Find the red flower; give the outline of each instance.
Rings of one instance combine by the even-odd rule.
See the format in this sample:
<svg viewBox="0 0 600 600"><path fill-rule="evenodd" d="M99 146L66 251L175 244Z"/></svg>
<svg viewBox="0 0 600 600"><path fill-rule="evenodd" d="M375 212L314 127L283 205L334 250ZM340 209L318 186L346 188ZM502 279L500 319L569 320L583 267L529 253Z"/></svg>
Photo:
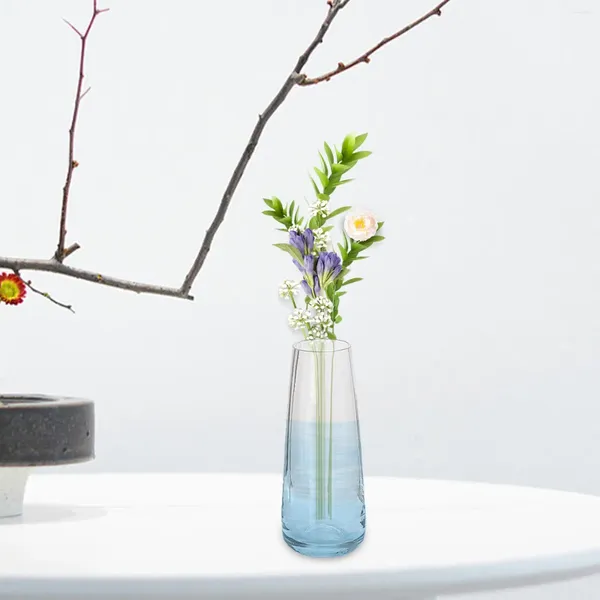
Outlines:
<svg viewBox="0 0 600 600"><path fill-rule="evenodd" d="M23 300L26 295L26 287L24 282L18 275L14 274L0 273L0 302L11 305L17 305L23 302Z"/></svg>

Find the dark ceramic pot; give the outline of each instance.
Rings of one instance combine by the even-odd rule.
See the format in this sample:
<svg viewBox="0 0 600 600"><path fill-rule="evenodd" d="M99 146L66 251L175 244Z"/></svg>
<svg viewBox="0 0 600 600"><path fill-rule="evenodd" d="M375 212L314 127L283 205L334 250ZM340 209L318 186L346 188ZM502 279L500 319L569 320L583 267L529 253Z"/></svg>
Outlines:
<svg viewBox="0 0 600 600"><path fill-rule="evenodd" d="M38 395L0 395L0 517L21 515L26 482L32 468L38 466L52 466L84 462L94 459L94 407L93 402L81 399Z"/></svg>

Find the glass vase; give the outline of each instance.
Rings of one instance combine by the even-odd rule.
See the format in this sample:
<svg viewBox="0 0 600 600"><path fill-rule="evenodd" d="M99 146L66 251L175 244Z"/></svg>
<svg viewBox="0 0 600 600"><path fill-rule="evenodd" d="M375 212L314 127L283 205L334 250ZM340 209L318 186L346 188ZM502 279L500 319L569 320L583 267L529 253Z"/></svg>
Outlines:
<svg viewBox="0 0 600 600"><path fill-rule="evenodd" d="M294 345L291 375L285 452L282 509L282 525L284 539L290 547L302 554L315 557L328 557L344 555L352 551L362 542L365 532L365 508L360 433L349 343L337 340L305 340Z"/></svg>

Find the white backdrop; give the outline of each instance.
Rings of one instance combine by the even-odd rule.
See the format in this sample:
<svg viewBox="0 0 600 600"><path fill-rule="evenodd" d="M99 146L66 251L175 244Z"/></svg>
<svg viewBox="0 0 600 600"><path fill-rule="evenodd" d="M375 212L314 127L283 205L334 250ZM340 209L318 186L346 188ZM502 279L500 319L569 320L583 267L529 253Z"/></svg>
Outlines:
<svg viewBox="0 0 600 600"><path fill-rule="evenodd" d="M371 132L367 146L376 153L356 169L357 182L338 190L336 202L369 206L386 222L387 241L355 270L366 278L346 295L341 335L354 345L367 474L471 479L600 493L600 423L598 362L600 350L600 146L598 57L600 53L600 8L595 0L452 0L441 19L432 20L376 56L372 62L316 88L297 89L270 123L196 286L194 303L127 293L50 275L34 274L36 284L75 306L75 316L35 296L20 307L0 309L0 385L3 390L89 396L97 402L98 459L80 470L279 471L281 467L291 335L276 291L279 282L294 273L285 256L270 245L279 239L261 212L263 195L300 200L310 195L307 173L324 138L335 143L351 130ZM141 1L110 0L111 12L101 16L90 38L87 74L92 90L83 102L69 224L69 241L83 245L69 263L127 278L178 286L194 256L253 124L323 20L324 0ZM0 255L47 257L54 251L66 160L67 132L77 69L78 41L60 17L84 25L92 0L0 0L0 50L3 93L0 97ZM431 7L433 0L354 0L342 14L307 70L311 75L332 68ZM569 600L599 598L600 584L594 579L535 591L499 593L484 598Z"/></svg>

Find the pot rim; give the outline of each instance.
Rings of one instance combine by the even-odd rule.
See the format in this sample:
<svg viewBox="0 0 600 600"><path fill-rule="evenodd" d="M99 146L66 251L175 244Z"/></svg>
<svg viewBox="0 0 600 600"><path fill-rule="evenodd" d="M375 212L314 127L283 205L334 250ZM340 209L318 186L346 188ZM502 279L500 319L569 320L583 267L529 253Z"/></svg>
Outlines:
<svg viewBox="0 0 600 600"><path fill-rule="evenodd" d="M80 406L93 404L92 400L81 398L65 396L58 396L38 394L0 394L0 409L12 409L32 407L37 408L64 406Z"/></svg>

